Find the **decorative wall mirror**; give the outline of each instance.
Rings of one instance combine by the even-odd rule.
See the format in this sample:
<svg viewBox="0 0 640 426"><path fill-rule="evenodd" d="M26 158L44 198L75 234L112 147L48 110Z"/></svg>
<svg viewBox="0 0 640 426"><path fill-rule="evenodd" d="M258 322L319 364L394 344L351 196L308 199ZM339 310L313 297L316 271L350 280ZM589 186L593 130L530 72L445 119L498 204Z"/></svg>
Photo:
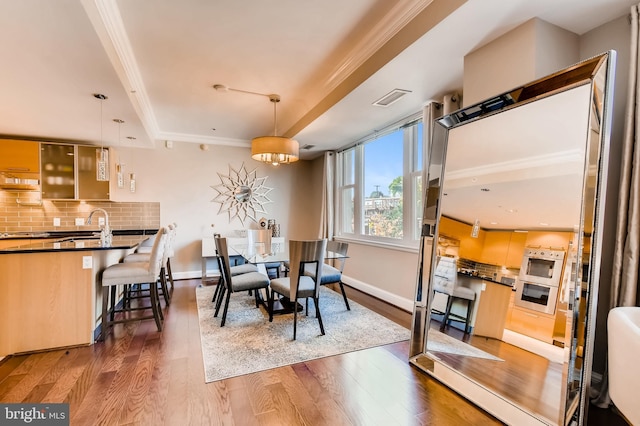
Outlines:
<svg viewBox="0 0 640 426"><path fill-rule="evenodd" d="M413 321L410 354L410 362L508 424L537 424L556 425L583 424L590 378L601 247L601 235L609 143L615 52L611 51L529 84L433 121Z"/></svg>

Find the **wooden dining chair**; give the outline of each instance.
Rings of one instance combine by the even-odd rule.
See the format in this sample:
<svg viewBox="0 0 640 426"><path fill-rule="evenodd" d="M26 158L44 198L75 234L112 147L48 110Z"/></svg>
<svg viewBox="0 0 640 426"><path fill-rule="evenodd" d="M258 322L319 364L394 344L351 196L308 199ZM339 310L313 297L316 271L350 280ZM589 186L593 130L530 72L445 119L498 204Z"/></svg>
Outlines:
<svg viewBox="0 0 640 426"><path fill-rule="evenodd" d="M308 302L308 297L313 299L322 336L325 332L319 306L319 292L322 273L322 266L324 262L327 240L323 240L301 241L290 240L289 245L290 271L289 276L272 279L270 283L269 302L269 321L273 322L274 298L276 293L289 298L295 304L297 300L303 298ZM294 308L293 340L296 340L298 308ZM313 276L305 275L304 270L309 267L316 271ZM308 304L306 302L306 313L308 316Z"/></svg>
<svg viewBox="0 0 640 426"><path fill-rule="evenodd" d="M222 267L221 271L224 285L220 289L220 293L216 302L214 317L217 317L224 298L224 304L221 327L225 325L228 308L231 294L243 291L254 290L254 294L257 308L260 304L261 295L259 290L268 288L269 284L269 279L266 275L259 272L249 272L237 275L233 275L230 268L227 239L222 237L216 237L215 242L216 248Z"/></svg>

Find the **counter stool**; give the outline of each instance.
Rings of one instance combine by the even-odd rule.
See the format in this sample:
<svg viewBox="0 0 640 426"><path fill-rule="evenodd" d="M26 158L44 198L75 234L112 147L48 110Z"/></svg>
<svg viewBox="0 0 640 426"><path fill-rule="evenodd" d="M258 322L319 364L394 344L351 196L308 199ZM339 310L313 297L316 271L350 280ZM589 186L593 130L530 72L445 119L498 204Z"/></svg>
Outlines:
<svg viewBox="0 0 640 426"><path fill-rule="evenodd" d="M451 320L465 322L465 334L470 332L469 322L473 311L473 306L476 296L475 291L469 288L461 286L457 284L457 271L455 259L448 257L439 257L434 272L434 278L432 287L434 293L441 293L447 295L447 301L446 308L444 313L436 310L434 312L444 315L441 324L440 330L443 331L446 325L450 325ZM451 313L452 304L456 299L466 301L467 303L466 316L462 317L456 314Z"/></svg>
<svg viewBox="0 0 640 426"><path fill-rule="evenodd" d="M176 223L167 225L167 232L165 240L160 273L160 285L166 306L169 306L171 301L171 293L168 288L168 280L171 284L171 290L173 290L173 280L170 268L170 258L173 254L173 244L175 235ZM124 263L139 262L148 262L150 257L150 253L136 252L126 256L123 260ZM135 298L135 296L129 296L132 290L130 287L124 290L131 290L129 291L125 291L125 302L128 302L131 298ZM141 298L146 296L137 296Z"/></svg>
<svg viewBox="0 0 640 426"><path fill-rule="evenodd" d="M114 324L149 319L155 320L158 331L162 331L163 317L159 302L157 282L160 277L160 272L167 230L163 227L157 232L148 262L134 262L120 263L109 266L102 272L101 281L103 291L102 298L102 315L101 338L103 341L110 327ZM123 303L122 309L116 309L117 288L120 286L139 285L149 284L149 297L152 305L145 307L131 307L129 303ZM145 316L127 316L131 311L151 309L153 315ZM123 313L123 318L115 319L115 313ZM111 300L111 306L109 310L109 300Z"/></svg>
<svg viewBox="0 0 640 426"><path fill-rule="evenodd" d="M439 330L443 331L446 325L450 325L451 320L465 322L465 329L464 333L467 334L470 332L469 324L471 315L473 311L473 305L476 295L472 289L464 287L455 287L452 293L442 292L447 295L447 301L446 310ZM462 317L456 314L451 314L451 307L456 298L467 302L466 316ZM434 288L435 293L439 291Z"/></svg>

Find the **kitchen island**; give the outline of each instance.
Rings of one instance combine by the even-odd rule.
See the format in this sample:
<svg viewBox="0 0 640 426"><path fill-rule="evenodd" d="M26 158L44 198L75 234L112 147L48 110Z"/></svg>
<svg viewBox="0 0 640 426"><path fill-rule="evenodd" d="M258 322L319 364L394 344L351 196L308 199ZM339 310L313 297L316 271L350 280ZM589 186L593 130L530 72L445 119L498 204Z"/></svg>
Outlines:
<svg viewBox="0 0 640 426"><path fill-rule="evenodd" d="M489 277L484 277L458 272L456 278L458 286L469 288L474 291L476 295L470 320L471 333L475 335L493 338L501 340L506 322L513 285L494 280ZM466 303L457 300L453 303L451 312L457 316L464 318L466 314ZM442 313L446 304L446 296L436 293L433 306Z"/></svg>
<svg viewBox="0 0 640 426"><path fill-rule="evenodd" d="M0 357L16 353L36 351L62 347L91 344L94 340L94 331L98 323L101 303L100 276L105 267L119 262L150 235L115 235L110 247L100 246L100 240L83 236L54 239L31 240L29 244L0 249Z"/></svg>

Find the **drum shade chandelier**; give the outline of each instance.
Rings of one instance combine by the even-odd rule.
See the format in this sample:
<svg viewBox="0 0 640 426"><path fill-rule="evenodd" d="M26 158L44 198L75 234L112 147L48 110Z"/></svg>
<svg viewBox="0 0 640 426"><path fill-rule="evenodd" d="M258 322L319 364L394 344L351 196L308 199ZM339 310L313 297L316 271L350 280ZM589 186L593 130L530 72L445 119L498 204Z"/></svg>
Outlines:
<svg viewBox="0 0 640 426"><path fill-rule="evenodd" d="M277 103L280 102L280 96L276 94L269 94L269 95L237 89L232 89L220 84L217 84L212 87L218 91L233 91L250 94L265 96L273 103L274 119L274 131L272 136L260 136L252 139L251 152L251 157L255 160L267 163L276 166L283 164L288 164L299 160L299 145L297 141L287 137L281 136L277 136Z"/></svg>
<svg viewBox="0 0 640 426"><path fill-rule="evenodd" d="M254 160L265 162L276 166L280 164L287 164L299 160L299 145L297 141L283 136L277 136L277 103L281 100L278 95L272 94L268 97L273 104L274 110L274 132L273 136L263 136L257 137L252 139L251 153Z"/></svg>

